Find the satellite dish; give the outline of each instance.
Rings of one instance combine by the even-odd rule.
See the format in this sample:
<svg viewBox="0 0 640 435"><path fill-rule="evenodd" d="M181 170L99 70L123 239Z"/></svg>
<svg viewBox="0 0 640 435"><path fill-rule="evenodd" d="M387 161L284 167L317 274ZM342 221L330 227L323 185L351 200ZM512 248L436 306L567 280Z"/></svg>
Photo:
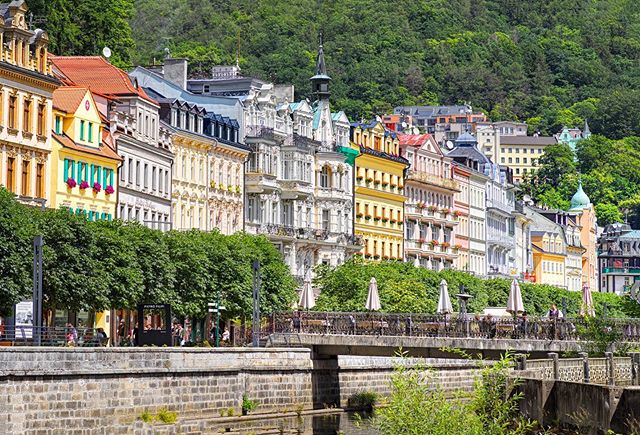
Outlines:
<svg viewBox="0 0 640 435"><path fill-rule="evenodd" d="M448 149L451 150L454 148L453 142L449 140L445 142L447 143L445 144Z"/></svg>
<svg viewBox="0 0 640 435"><path fill-rule="evenodd" d="M106 46L105 46L102 51L103 56L107 59L108 59L111 57L112 53L110 48Z"/></svg>

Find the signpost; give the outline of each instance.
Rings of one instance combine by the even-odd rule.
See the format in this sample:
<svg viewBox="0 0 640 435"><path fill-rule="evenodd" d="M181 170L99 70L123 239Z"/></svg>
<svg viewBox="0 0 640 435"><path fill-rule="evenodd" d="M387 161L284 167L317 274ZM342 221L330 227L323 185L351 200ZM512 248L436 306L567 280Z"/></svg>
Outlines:
<svg viewBox="0 0 640 435"><path fill-rule="evenodd" d="M226 309L225 307L220 305L219 301L215 303L208 303L208 312L215 314L216 318L215 323L216 321L215 332L215 347L219 347L220 335L220 330L219 332L220 324L220 312Z"/></svg>
<svg viewBox="0 0 640 435"><path fill-rule="evenodd" d="M253 347L259 347L260 327L259 291L260 287L260 260L254 260L252 265L253 273L253 306L252 329L252 343Z"/></svg>
<svg viewBox="0 0 640 435"><path fill-rule="evenodd" d="M43 297L42 290L42 277L43 259L42 254L43 244L44 244L42 235L36 235L33 242L34 249L33 272L33 304L32 308L33 318L33 336L34 344L39 346L41 342L42 316L42 301Z"/></svg>

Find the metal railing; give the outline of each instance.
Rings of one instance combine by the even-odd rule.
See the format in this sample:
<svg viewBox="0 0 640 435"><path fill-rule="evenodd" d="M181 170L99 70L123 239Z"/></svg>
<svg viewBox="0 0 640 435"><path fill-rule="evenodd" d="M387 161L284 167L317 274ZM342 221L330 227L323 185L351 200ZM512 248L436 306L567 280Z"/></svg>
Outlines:
<svg viewBox="0 0 640 435"><path fill-rule="evenodd" d="M363 335L431 337L456 338L461 337L492 339L564 340L578 341L590 339L584 336L587 326L584 319L563 318L559 319L549 318L499 318L488 316L483 317L467 315L467 317L417 314L350 313L309 312L289 312L273 314L265 333L298 333L332 335ZM610 319L607 327L617 331L622 341L633 342L640 342L640 319Z"/></svg>
<svg viewBox="0 0 640 435"><path fill-rule="evenodd" d="M110 342L109 338L100 337L97 329L93 328L44 327L38 328L30 326L21 326L11 327L4 325L0 331L0 346L31 346L38 345L43 346L96 347L107 346Z"/></svg>

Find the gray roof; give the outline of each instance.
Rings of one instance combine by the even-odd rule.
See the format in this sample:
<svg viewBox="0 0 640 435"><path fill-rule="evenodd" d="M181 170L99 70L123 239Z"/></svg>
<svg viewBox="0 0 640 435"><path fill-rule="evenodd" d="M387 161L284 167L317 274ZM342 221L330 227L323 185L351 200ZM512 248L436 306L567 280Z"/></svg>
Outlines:
<svg viewBox="0 0 640 435"><path fill-rule="evenodd" d="M394 113L396 114L405 113L411 116L432 117L443 115L466 114L472 112L471 106L465 105L455 105L453 106L399 106L394 108Z"/></svg>
<svg viewBox="0 0 640 435"><path fill-rule="evenodd" d="M501 145L549 145L557 143L557 138L550 136L500 136L500 141Z"/></svg>

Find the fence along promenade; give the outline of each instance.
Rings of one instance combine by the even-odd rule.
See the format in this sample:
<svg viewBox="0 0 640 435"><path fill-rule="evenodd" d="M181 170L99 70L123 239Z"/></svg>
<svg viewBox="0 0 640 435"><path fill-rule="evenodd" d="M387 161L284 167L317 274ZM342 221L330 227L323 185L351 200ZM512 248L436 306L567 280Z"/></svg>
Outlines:
<svg viewBox="0 0 640 435"><path fill-rule="evenodd" d="M386 336L500 339L557 340L577 341L588 340L588 321L583 318L507 318L471 316L451 316L416 314L310 312L296 312L276 313L271 316L268 326L262 331L263 335L271 333L296 334ZM640 319L607 319L607 328L616 333L622 342L640 342Z"/></svg>

